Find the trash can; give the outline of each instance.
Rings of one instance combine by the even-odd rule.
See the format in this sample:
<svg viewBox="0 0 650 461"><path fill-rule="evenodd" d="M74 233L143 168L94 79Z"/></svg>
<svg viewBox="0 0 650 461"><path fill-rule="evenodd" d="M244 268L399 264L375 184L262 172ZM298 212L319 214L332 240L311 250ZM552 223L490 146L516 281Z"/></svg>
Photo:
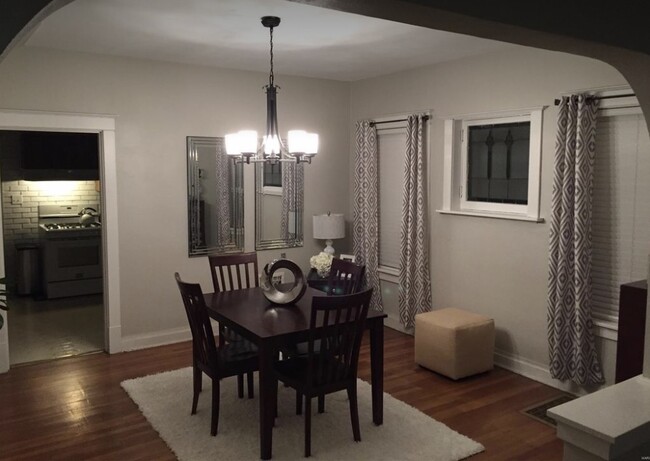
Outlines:
<svg viewBox="0 0 650 461"><path fill-rule="evenodd" d="M39 246L35 244L16 244L17 256L17 295L30 295L38 292L40 287L39 252Z"/></svg>

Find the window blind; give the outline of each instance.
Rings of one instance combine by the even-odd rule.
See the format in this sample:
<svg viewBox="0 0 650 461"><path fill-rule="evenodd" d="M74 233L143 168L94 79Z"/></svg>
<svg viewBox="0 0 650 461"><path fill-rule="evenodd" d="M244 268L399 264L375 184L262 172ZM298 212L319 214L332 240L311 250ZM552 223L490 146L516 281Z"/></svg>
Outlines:
<svg viewBox="0 0 650 461"><path fill-rule="evenodd" d="M594 167L594 178L592 228L592 286L593 314L595 319L617 323L620 285L624 283L648 278L648 255L650 251L650 208L647 201L650 196L650 143L644 117L640 114L601 116L597 122L596 149Z"/></svg>
<svg viewBox="0 0 650 461"><path fill-rule="evenodd" d="M406 142L406 132L404 128L386 128L378 130L379 174L379 242L380 252L379 265L400 269L400 242L404 165Z"/></svg>

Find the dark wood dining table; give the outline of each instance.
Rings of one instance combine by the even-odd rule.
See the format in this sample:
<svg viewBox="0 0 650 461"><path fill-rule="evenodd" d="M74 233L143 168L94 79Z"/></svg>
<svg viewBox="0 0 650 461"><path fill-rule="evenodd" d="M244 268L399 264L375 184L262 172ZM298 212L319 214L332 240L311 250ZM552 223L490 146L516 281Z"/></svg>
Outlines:
<svg viewBox="0 0 650 461"><path fill-rule="evenodd" d="M254 288L204 294L210 317L230 328L256 345L259 350L259 390L260 412L260 459L272 459L272 433L275 415L273 397L274 373L273 364L276 359L278 351L284 346L308 340L312 300L313 296L326 296L321 291L308 287L304 296L295 305L273 306L264 296L261 288ZM372 404L373 423L380 426L383 422L383 324L386 313L371 310L368 314L366 324L370 334Z"/></svg>

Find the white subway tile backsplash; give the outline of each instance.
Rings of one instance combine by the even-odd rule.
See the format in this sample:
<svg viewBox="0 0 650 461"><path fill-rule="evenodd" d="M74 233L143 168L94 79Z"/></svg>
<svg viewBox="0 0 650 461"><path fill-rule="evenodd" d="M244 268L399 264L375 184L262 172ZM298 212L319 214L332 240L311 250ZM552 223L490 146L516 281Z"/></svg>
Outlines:
<svg viewBox="0 0 650 461"><path fill-rule="evenodd" d="M59 195L54 195L41 183L34 181L15 180L3 182L1 186L5 244L6 251L17 243L37 242L38 236L38 206L43 205L65 204L84 205L101 203L99 193L95 191L95 181L77 181L71 190L67 190ZM22 194L23 204L11 204L11 195Z"/></svg>

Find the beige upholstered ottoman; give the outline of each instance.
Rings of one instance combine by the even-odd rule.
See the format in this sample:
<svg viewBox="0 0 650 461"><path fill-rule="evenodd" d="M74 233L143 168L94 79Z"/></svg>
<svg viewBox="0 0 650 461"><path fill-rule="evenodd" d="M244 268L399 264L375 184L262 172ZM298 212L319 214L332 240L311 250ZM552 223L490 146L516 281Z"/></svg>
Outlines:
<svg viewBox="0 0 650 461"><path fill-rule="evenodd" d="M446 308L440 310L418 314L415 318L415 362L424 367L454 379L457 379L492 369L494 348L495 332L493 319L477 314L454 308Z"/></svg>

